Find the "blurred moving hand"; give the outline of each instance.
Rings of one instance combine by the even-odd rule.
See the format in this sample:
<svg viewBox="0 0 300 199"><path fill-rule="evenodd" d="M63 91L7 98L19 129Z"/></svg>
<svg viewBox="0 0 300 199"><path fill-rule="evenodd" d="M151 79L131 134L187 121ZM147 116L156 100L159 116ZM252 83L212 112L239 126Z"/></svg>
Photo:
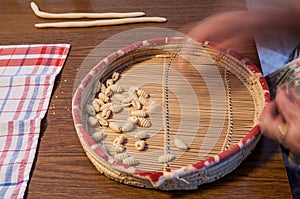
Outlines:
<svg viewBox="0 0 300 199"><path fill-rule="evenodd" d="M207 18L197 23L187 35L199 42L206 40L213 41L219 44L221 48L236 48L249 39L253 39L254 35L259 34L277 33L280 34L287 33L300 36L300 0L284 0L278 1L274 0L269 3L266 1L258 1L257 9L254 11L237 11L220 13ZM300 157L300 101L292 101L287 95L285 91L282 88L278 90L275 100L274 100L265 107L261 114L260 120L260 124L263 135L281 144L295 154Z"/></svg>

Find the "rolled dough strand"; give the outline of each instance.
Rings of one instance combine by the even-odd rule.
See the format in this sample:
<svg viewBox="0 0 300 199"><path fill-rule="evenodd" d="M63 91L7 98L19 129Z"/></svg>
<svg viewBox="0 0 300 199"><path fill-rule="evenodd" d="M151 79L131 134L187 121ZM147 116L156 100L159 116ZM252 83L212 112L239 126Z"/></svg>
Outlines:
<svg viewBox="0 0 300 199"><path fill-rule="evenodd" d="M103 26L118 25L135 23L139 23L156 22L166 22L167 20L166 18L160 17L140 17L138 18L127 18L121 19L101 20L86 21L66 22L57 22L45 23L41 23L35 24L35 27L40 28L56 28L83 27Z"/></svg>
<svg viewBox="0 0 300 199"><path fill-rule="evenodd" d="M137 17L143 16L146 14L143 12L137 12L117 13L113 12L105 13L50 13L44 12L39 10L39 8L36 3L32 2L30 3L31 7L35 15L42 18L52 18L50 19L61 18L75 19L84 18L118 18Z"/></svg>

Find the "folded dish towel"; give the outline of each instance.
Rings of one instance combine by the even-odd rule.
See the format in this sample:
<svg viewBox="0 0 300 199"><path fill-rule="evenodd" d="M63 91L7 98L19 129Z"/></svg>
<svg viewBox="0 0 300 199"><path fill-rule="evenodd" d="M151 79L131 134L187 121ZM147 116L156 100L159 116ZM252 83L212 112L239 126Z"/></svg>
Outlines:
<svg viewBox="0 0 300 199"><path fill-rule="evenodd" d="M44 117L48 107L56 75L61 71L67 56L70 48L70 44L52 44L40 45L36 44L34 45L18 45L0 46L0 198L23 198L29 180L31 168L35 157L39 137L41 120Z"/></svg>

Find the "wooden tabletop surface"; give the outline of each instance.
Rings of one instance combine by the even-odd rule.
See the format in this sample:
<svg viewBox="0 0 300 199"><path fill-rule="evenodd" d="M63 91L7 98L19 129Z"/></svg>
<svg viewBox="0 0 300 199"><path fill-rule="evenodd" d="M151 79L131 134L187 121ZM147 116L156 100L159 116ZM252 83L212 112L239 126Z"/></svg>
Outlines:
<svg viewBox="0 0 300 199"><path fill-rule="evenodd" d="M117 12L144 11L149 16L162 16L168 19L168 23L158 24L153 23L145 24L134 24L118 26L62 29L36 29L33 24L40 22L49 22L49 20L37 18L31 10L29 0L0 0L0 45L19 44L54 43L68 43L72 46L63 70L57 78L47 114L43 120L38 151L26 194L26 198L157 198L279 198L291 198L291 192L281 152L280 147L266 138L262 138L253 152L236 170L215 182L201 186L198 190L188 191L171 191L167 192L154 190L143 189L120 184L106 177L98 172L86 156L81 146L73 125L71 110L71 102L76 75L81 65L90 52L99 44L113 35L136 28L151 27L156 27L180 30L189 23L198 21L217 12L242 9L246 9L245 1L235 0L204 0L200 1L194 0L183 1L161 0L116 0L112 1L106 0L40 0L35 2L40 6L41 10L55 12ZM253 41L242 46L238 51L259 66L257 52Z"/></svg>

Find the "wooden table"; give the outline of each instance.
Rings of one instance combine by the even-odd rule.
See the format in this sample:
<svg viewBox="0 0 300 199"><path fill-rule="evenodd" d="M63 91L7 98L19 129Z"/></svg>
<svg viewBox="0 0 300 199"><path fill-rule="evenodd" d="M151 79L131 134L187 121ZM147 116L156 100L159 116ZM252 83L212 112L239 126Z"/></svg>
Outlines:
<svg viewBox="0 0 300 199"><path fill-rule="evenodd" d="M201 1L193 0L186 1L158 0L117 0L113 1L103 0L54 0L36 1L43 11L62 12L107 12L144 11L149 16L163 16L168 18L168 22L163 24L135 24L119 26L63 29L35 29L34 24L38 22L45 22L49 20L37 18L32 12L29 6L30 0L0 0L0 45L17 44L54 43L70 43L72 47L62 73L58 76L50 103L48 112L42 123L42 130L39 145L30 183L26 194L27 198L142 198L263 198L267 197L278 198L291 198L291 191L279 146L264 138L259 143L254 152L234 171L218 181L202 186L197 190L191 191L176 191L166 192L154 190L147 190L120 184L98 173L86 156L79 142L73 124L71 112L71 102L75 77L80 66L89 53L97 45L111 36L121 32L135 28L148 27L158 27L179 30L188 23L198 21L217 12L241 9L246 9L245 1L236 0L205 0ZM259 66L258 57L253 41L244 45L239 51Z"/></svg>

